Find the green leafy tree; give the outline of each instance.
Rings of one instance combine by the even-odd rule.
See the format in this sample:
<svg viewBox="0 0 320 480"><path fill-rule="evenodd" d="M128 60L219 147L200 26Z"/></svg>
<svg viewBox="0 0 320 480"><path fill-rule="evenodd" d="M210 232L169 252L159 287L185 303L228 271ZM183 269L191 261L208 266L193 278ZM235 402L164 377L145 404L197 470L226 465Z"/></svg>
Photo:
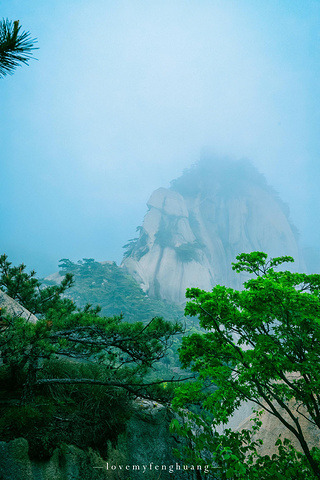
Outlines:
<svg viewBox="0 0 320 480"><path fill-rule="evenodd" d="M320 275L310 275L285 271L275 271L276 267L286 262L293 262L292 257L280 257L269 260L263 251L239 255L232 268L239 273L243 271L256 275L245 283L242 292L218 285L210 292L197 289L187 289L187 296L190 300L184 310L187 315L199 317L201 327L206 330L206 334L194 334L183 339L180 355L181 363L199 374L198 382L180 387L174 406L181 408L198 402L202 408L202 415L190 412L190 423L182 427L174 426L177 431L192 439L193 451L198 450L198 458L205 452L220 469L218 478L281 478L320 478L319 450L309 448L301 424L302 419L320 430ZM215 427L225 424L239 406L245 401L252 401L261 409L276 417L299 441L303 454L294 451L288 442L278 443L280 452L272 461L260 458L249 432L227 432L223 435L213 434ZM193 434L192 422L199 427L199 436ZM265 466L265 477L261 471L261 465ZM204 393L208 383L212 387ZM288 470L289 465L295 473Z"/></svg>
<svg viewBox="0 0 320 480"><path fill-rule="evenodd" d="M37 42L35 39L31 39L29 32L21 31L21 27L19 24L19 20L13 22L3 18L0 22L0 78L13 73L16 67L22 64L28 65L29 60L32 58L32 52L37 48L33 45Z"/></svg>

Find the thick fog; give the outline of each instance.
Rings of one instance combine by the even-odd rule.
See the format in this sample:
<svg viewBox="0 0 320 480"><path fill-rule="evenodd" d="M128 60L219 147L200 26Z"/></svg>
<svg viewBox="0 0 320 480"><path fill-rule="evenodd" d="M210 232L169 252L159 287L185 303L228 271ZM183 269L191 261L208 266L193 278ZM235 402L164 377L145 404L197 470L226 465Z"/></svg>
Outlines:
<svg viewBox="0 0 320 480"><path fill-rule="evenodd" d="M0 80L1 116L1 222L0 253L7 253L13 263L23 262L43 276L56 271L59 259L67 257L74 261L84 257L121 262L123 244L136 235L135 228L142 223L148 198L153 190L161 186L166 187L208 149L217 156L251 160L289 206L292 220L300 232L302 245L319 254L320 236L319 220L320 80L320 2L311 0L270 0L263 2L252 0L76 0L45 2L38 0L0 0L0 17L16 20L38 40L37 60L16 70L15 74Z"/></svg>

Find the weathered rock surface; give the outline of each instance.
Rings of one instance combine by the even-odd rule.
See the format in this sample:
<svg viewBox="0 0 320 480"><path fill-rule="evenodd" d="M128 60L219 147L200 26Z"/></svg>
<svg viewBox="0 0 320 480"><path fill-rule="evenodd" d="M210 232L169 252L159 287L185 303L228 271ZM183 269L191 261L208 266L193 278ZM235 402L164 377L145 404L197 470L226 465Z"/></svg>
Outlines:
<svg viewBox="0 0 320 480"><path fill-rule="evenodd" d="M28 321L32 323L36 323L37 321L37 317L31 313L17 302L10 297L5 293L0 290L0 308L3 309L5 308L7 313L12 316L15 317L22 317Z"/></svg>
<svg viewBox="0 0 320 480"><path fill-rule="evenodd" d="M169 424L172 417L165 406L147 400L136 400L133 415L129 421L125 433L119 436L117 446L108 445L108 459L103 459L98 453L91 450L84 451L73 445L64 445L54 451L50 459L43 461L38 461L29 458L28 443L23 437L9 442L0 442L0 480L121 480L129 479L133 480L143 478L147 480L179 478L186 478L186 472L173 456L172 447L177 445L169 431Z"/></svg>
<svg viewBox="0 0 320 480"><path fill-rule="evenodd" d="M104 468L96 468L103 466L103 462L99 456L92 452L85 452L74 446L66 446L55 450L51 458L47 461L41 461L30 460L28 452L28 443L24 438L19 438L7 443L0 441L0 479L5 480L102 480L110 478L105 473Z"/></svg>
<svg viewBox="0 0 320 480"><path fill-rule="evenodd" d="M245 162L226 162L215 164L204 162L184 173L182 177L174 181L170 189L160 188L152 194L147 204L148 210L140 231L140 236L126 253L122 264L149 295L177 303L185 303L185 292L187 287L196 287L210 290L215 284L223 284L240 289L245 277L232 271L231 264L240 252L264 251L273 257L284 255L291 255L296 259L295 268L304 270L304 266L300 256L296 235L290 222L287 208L254 167Z"/></svg>
<svg viewBox="0 0 320 480"><path fill-rule="evenodd" d="M301 445L294 434L286 427L273 415L265 411L264 411L260 418L262 425L259 431L254 436L254 441L259 439L263 441L263 443L259 448L259 453L262 455L267 455L271 456L278 452L277 448L275 444L280 435L281 441L285 438L289 439L296 450L303 452ZM320 448L320 436L318 427L313 422L309 420L309 416L306 410L302 408L292 399L288 405L291 411L299 418L299 422L305 439L310 449L314 447ZM249 429L253 426L252 420L255 415L254 413L243 420L240 424L236 425L236 430ZM295 427L294 423L286 411L282 408L277 406L278 411L289 424ZM299 411L296 410L299 406Z"/></svg>
<svg viewBox="0 0 320 480"><path fill-rule="evenodd" d="M289 439L296 450L303 453L302 448L296 436L274 415L263 409L252 401L242 402L242 403L230 419L227 425L224 425L218 430L220 434L224 429L230 428L233 430L251 429L253 425L253 420L256 415L254 411L258 410L263 412L260 418L262 424L258 432L253 435L254 440L262 440L263 444L259 448L259 454L271 456L279 452L275 444L279 437L283 440L284 438ZM319 429L312 420L306 408L293 398L287 404L291 412L299 422L303 435L310 449L314 447L320 448L320 434ZM275 400L273 404L277 411L286 422L296 429L296 425L286 410L279 405ZM299 378L299 373L289 373L287 379ZM266 405L262 399L262 404Z"/></svg>

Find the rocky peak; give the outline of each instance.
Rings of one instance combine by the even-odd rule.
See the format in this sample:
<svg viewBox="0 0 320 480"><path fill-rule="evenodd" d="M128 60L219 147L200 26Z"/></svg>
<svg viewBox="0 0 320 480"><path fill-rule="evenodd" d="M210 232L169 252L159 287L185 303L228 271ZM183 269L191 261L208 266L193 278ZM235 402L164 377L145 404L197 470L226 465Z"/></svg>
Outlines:
<svg viewBox="0 0 320 480"><path fill-rule="evenodd" d="M138 239L131 243L122 264L149 295L177 303L185 303L185 292L187 287L197 287L209 290L216 284L223 284L240 289L245 277L232 271L231 264L240 252L264 251L271 256L291 255L296 259L295 268L303 270L295 229L290 222L288 208L279 198L277 194L267 183L265 179L249 162L224 160L217 162L210 160L203 160L172 182L170 189L160 188L153 192L147 204L148 210L143 222Z"/></svg>

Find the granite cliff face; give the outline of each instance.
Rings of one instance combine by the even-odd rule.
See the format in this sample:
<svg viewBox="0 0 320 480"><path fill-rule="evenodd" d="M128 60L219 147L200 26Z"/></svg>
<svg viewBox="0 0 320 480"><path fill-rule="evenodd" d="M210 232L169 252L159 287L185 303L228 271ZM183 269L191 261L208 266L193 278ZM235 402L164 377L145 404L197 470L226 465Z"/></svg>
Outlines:
<svg viewBox="0 0 320 480"><path fill-rule="evenodd" d="M187 287L197 287L210 290L215 284L223 284L237 288L241 287L244 277L232 271L231 264L240 252L264 251L271 256L291 255L296 259L295 268L304 270L303 264L301 260L295 232L289 220L288 210L272 188L268 186L263 176L248 162L234 162L227 160L219 162L204 161L187 171L178 179L173 181L170 189L160 188L152 194L147 204L148 210L142 225L139 238L132 241L127 245L127 250L122 264L150 296L178 303L185 303L185 292Z"/></svg>

